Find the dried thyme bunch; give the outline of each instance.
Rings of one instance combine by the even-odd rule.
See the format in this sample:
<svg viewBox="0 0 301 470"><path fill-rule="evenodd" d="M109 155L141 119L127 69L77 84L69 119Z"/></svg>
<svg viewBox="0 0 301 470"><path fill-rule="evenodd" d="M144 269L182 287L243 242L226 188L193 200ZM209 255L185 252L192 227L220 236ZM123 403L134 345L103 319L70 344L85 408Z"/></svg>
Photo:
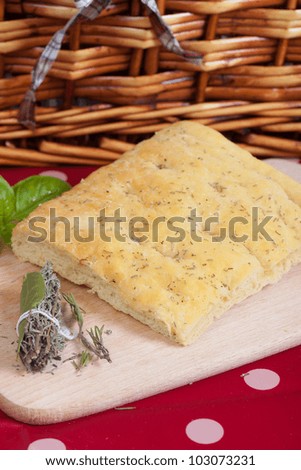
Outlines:
<svg viewBox="0 0 301 470"><path fill-rule="evenodd" d="M62 321L62 310L60 290L60 282L53 270L51 265L48 261L40 272L28 273L25 277L22 288L21 297L21 313L23 318L18 326L19 339L18 346L18 354L21 360L28 371L34 372L43 370L50 360L60 360L60 354L65 345L65 337L60 332L58 326Z"/></svg>
<svg viewBox="0 0 301 470"><path fill-rule="evenodd" d="M53 270L51 263L47 262L40 272L29 273L25 276L22 287L20 307L21 315L17 324L17 333L19 337L17 353L28 372L42 371L50 361L62 359L60 355L65 346L66 340L75 340L77 337L86 349L74 357L79 357L78 363L72 361L77 370L87 365L94 357L111 362L108 350L103 343L103 329L96 326L87 331L89 339L83 334L83 310L78 305L73 294L60 294L60 282ZM78 325L80 331L73 335L63 322L62 307L62 295L69 305Z"/></svg>

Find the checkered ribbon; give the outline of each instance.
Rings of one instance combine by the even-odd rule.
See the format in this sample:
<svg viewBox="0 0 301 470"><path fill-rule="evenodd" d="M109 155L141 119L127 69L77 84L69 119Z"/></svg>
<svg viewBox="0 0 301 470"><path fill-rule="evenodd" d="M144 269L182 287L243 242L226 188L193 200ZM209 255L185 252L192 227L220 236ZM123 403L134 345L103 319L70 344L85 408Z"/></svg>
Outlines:
<svg viewBox="0 0 301 470"><path fill-rule="evenodd" d="M99 15L101 11L109 5L110 0L94 0L90 1L80 0L76 0L76 6L81 7L77 13L67 22L65 26L54 34L50 41L44 49L35 66L32 73L32 81L31 86L26 93L20 106L18 119L21 124L30 129L35 129L35 118L34 114L35 106L35 92L42 83L57 57L62 45L63 40L68 30L75 24L79 22L93 20Z"/></svg>
<svg viewBox="0 0 301 470"><path fill-rule="evenodd" d="M155 0L140 0L145 6L147 10L151 23L156 34L162 45L168 50L184 58L188 61L193 63L197 65L200 65L202 61L202 57L198 54L192 51L188 51L183 49L180 45L178 41L174 36L171 30L168 26L164 21L158 9L157 4Z"/></svg>
<svg viewBox="0 0 301 470"><path fill-rule="evenodd" d="M94 20L109 4L112 0L74 0L78 12L68 21L64 27L55 33L48 44L44 49L33 70L31 86L26 93L20 106L18 120L24 126L30 129L34 129L36 125L35 120L35 93L44 80L57 57L62 45L65 36L68 30L76 23L81 22ZM201 56L191 51L187 51L182 48L170 29L165 23L159 11L155 0L140 0L145 6L149 16L151 23L158 38L164 47L191 62L198 65L201 63Z"/></svg>

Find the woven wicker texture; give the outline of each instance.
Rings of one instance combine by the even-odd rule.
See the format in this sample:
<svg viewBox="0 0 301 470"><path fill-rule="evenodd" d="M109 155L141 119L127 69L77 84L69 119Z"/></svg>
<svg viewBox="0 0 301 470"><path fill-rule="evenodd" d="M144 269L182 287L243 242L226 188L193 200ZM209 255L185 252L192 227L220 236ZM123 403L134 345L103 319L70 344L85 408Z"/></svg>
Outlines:
<svg viewBox="0 0 301 470"><path fill-rule="evenodd" d="M140 1L112 0L111 4L94 22L77 24L66 37L63 48L44 82L37 92L36 130L23 129L17 121L17 109L31 81L31 71L43 48L54 34L76 11L73 0L8 0L0 2L0 164L26 165L67 163L100 165L117 158L135 143L179 119L193 119L221 131L258 157L301 157L301 0L158 0L157 4L164 18L183 48L203 54L202 66L194 65L166 50L161 46Z"/></svg>

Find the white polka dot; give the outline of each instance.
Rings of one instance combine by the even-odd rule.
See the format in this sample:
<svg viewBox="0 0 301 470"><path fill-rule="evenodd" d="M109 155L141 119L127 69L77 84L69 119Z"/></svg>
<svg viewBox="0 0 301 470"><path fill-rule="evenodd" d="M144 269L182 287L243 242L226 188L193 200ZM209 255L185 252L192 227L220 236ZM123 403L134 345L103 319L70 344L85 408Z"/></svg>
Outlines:
<svg viewBox="0 0 301 470"><path fill-rule="evenodd" d="M45 176L52 176L60 179L67 182L68 178L67 174L61 171L53 170L48 170L40 173L40 175Z"/></svg>
<svg viewBox="0 0 301 470"><path fill-rule="evenodd" d="M43 438L45 439L40 439L32 442L28 447L28 450L66 450L66 448L65 444L61 441L57 439L51 438Z"/></svg>
<svg viewBox="0 0 301 470"><path fill-rule="evenodd" d="M197 419L192 421L187 425L186 429L186 433L189 438L193 441L199 444L209 444L214 443L218 441L222 438L224 434L224 430L220 423L214 420L205 418L200 418L202 419Z"/></svg>
<svg viewBox="0 0 301 470"><path fill-rule="evenodd" d="M280 383L280 378L278 374L271 370L267 369L254 369L242 375L246 384L251 387L258 390L269 390L274 388Z"/></svg>

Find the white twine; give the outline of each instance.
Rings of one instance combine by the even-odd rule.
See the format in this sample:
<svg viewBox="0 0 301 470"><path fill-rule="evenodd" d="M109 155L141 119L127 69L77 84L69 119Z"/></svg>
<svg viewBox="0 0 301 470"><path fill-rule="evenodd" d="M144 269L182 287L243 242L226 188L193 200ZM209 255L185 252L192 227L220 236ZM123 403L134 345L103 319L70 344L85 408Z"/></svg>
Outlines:
<svg viewBox="0 0 301 470"><path fill-rule="evenodd" d="M44 310L34 308L32 309L27 311L22 314L19 318L16 326L16 330L18 337L19 335L19 327L20 323L30 315L41 315L45 317L49 320L55 325L57 329L59 334L68 340L72 340L76 338L78 336L78 332L74 333L73 334L67 326L60 323L57 318L54 317Z"/></svg>

